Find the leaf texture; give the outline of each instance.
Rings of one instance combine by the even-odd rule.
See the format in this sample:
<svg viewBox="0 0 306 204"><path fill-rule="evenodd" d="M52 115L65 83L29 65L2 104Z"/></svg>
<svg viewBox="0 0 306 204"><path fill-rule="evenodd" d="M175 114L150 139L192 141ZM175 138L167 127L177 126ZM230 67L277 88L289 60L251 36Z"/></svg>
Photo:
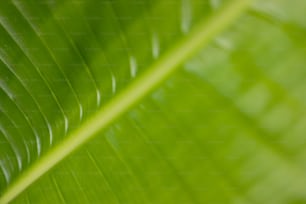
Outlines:
<svg viewBox="0 0 306 204"><path fill-rule="evenodd" d="M14 203L301 203L305 202L304 144L305 122L305 94L304 71L305 59L304 39L306 23L302 17L306 4L301 1L270 0L266 1L254 1L248 12L229 29L212 41L210 45L197 54L149 97L144 99L120 119L46 174L18 197ZM2 194L26 171L38 162L90 118L136 80L144 75L149 67L165 55L182 40L190 35L190 30L223 6L234 2L216 1L117 1L73 1L52 2L16 1L1 4L1 25L0 107L1 163L0 183Z"/></svg>

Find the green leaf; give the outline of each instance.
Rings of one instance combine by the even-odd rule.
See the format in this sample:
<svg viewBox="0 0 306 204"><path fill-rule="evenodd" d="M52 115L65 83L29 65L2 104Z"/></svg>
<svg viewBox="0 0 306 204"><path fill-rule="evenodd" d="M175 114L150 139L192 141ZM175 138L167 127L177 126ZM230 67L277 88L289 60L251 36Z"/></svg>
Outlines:
<svg viewBox="0 0 306 204"><path fill-rule="evenodd" d="M245 0L223 1L219 0L143 1L136 0L128 1L22 1L0 2L0 100L0 203L132 203L306 203L305 153L304 149L306 128L305 97L305 45L306 23L303 17L306 5L302 0L288 1L284 0L254 1L250 3Z"/></svg>

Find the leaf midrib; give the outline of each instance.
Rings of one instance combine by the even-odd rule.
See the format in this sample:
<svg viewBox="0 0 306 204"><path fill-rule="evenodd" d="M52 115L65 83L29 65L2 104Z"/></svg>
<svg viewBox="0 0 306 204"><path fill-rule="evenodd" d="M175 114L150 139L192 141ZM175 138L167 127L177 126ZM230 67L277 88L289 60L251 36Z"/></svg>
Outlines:
<svg viewBox="0 0 306 204"><path fill-rule="evenodd" d="M9 186L0 199L0 204L4 204L10 202L29 186L45 173L87 141L114 122L118 118L165 80L185 61L211 41L217 35L238 18L248 7L250 0L235 0L227 5L216 14L209 19L208 21L204 20L195 27L187 36L177 43L167 52L148 68L149 69L137 78L124 90L116 96L107 104L88 120L82 124L79 128L70 134L69 136L43 156L26 171L13 183Z"/></svg>

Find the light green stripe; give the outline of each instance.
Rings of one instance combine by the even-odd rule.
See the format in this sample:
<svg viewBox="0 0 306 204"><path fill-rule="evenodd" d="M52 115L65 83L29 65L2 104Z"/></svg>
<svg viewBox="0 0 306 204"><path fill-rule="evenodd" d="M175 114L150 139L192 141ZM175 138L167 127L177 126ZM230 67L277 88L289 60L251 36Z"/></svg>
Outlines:
<svg viewBox="0 0 306 204"><path fill-rule="evenodd" d="M250 0L234 0L207 21L201 23L189 34L150 67L147 72L140 76L123 91L107 104L98 111L92 118L87 121L75 131L71 133L69 137L56 146L39 160L20 177L16 182L9 186L7 190L0 199L0 204L5 204L11 201L41 176L75 150L99 132L108 126L150 92L159 85L177 69L181 64L198 51L214 37L237 19L248 7Z"/></svg>

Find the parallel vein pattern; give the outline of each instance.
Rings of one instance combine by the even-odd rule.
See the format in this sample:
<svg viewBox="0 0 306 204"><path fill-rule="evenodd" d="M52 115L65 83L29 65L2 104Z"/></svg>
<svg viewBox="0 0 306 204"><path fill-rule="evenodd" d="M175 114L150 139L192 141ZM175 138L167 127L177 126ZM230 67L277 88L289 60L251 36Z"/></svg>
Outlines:
<svg viewBox="0 0 306 204"><path fill-rule="evenodd" d="M229 29L221 35L215 35L235 18L245 6L246 1L199 0L93 1L13 1L0 4L0 191L2 195L0 203L11 201L20 193L14 203L226 203L304 203L306 199L305 188L305 103L305 46L306 23L303 17L306 4L300 0L261 0L253 1L250 10ZM44 173L93 135L98 135L49 172ZM162 86L149 97L141 98L157 85ZM194 55L193 59L187 61L182 70L172 73L186 60ZM209 45L197 55L195 51L210 41ZM160 83L170 75L174 75L163 84ZM29 187L42 174L42 178ZM106 132L99 132L102 127ZM216 16L208 19L211 14Z"/></svg>

